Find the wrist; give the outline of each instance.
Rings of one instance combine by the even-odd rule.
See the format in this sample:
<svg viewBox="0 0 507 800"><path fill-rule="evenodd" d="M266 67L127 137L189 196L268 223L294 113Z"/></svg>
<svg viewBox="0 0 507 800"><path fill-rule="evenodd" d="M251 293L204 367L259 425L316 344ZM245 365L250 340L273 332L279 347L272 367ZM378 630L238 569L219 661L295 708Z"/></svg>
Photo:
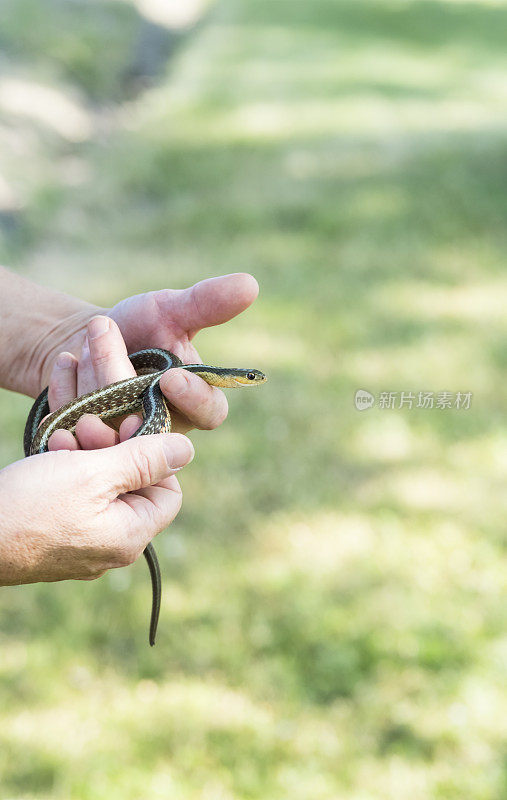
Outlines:
<svg viewBox="0 0 507 800"><path fill-rule="evenodd" d="M98 307L76 298L34 284L30 281L0 267L0 310L1 328L0 367L0 385L5 388L35 397L47 385L53 360L61 350L69 350L78 356L82 347L85 326L90 317L102 310Z"/></svg>
<svg viewBox="0 0 507 800"><path fill-rule="evenodd" d="M26 362L30 368L30 374L28 378L30 391L25 393L35 397L48 385L54 362L57 356L63 351L71 352L79 360L85 337L87 324L94 315L108 313L105 309L85 302L77 301L78 307L73 311L48 325L44 337L36 344L30 357Z"/></svg>

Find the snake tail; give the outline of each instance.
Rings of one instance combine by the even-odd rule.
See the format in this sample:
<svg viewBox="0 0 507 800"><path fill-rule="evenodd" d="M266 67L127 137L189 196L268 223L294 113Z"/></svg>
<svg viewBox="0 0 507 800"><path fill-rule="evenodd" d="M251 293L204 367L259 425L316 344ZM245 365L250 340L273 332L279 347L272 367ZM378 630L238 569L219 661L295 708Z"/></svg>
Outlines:
<svg viewBox="0 0 507 800"><path fill-rule="evenodd" d="M161 598L161 585L162 585L160 568L157 556L153 546L150 542L143 552L148 565L151 578L152 588L152 605L149 632L149 643L151 647L155 645L160 610Z"/></svg>

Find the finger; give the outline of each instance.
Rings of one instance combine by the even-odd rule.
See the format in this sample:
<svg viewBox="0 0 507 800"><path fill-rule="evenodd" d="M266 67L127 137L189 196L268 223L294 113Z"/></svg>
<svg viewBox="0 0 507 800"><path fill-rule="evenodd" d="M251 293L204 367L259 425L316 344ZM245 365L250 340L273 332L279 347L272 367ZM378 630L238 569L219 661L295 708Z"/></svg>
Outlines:
<svg viewBox="0 0 507 800"><path fill-rule="evenodd" d="M77 377L77 396L82 395L94 390L97 387L94 368L92 364L89 346L88 336L85 335L80 356Z"/></svg>
<svg viewBox="0 0 507 800"><path fill-rule="evenodd" d="M69 431L62 429L57 429L50 437L48 441L48 451L67 450L78 450L79 448L78 443L73 435Z"/></svg>
<svg viewBox="0 0 507 800"><path fill-rule="evenodd" d="M164 316L168 318L191 338L202 328L221 324L233 318L250 306L258 295L259 287L255 278L247 273L234 273L229 275L204 280L185 290L163 290L155 294L155 299Z"/></svg>
<svg viewBox="0 0 507 800"><path fill-rule="evenodd" d="M119 437L122 442L130 438L138 429L142 423L142 419L137 415L130 415L122 421L119 430Z"/></svg>
<svg viewBox="0 0 507 800"><path fill-rule="evenodd" d="M153 487L151 486L138 490L134 493L129 493L129 497L133 494L148 497L151 489L156 488L168 489L176 491L181 491L181 489L176 475L170 475L170 476L160 481Z"/></svg>
<svg viewBox="0 0 507 800"><path fill-rule="evenodd" d="M115 321L108 317L100 315L91 319L88 324L88 336L91 360L94 367L95 377L99 386L103 387L120 380L135 376L136 372L129 359L127 349L119 328Z"/></svg>
<svg viewBox="0 0 507 800"><path fill-rule="evenodd" d="M182 414L190 420L194 427L208 430L218 427L226 418L228 410L228 404L224 393L219 389L206 383L202 378L183 369L170 369L160 378L160 386L163 393L172 405Z"/></svg>
<svg viewBox="0 0 507 800"><path fill-rule="evenodd" d="M121 499L126 503L134 510L139 509L141 515L146 513L146 509L141 511L141 505L139 499L150 502L155 508L159 515L160 521L164 521L164 526L169 524L177 513L178 505L174 502L175 498L171 497L170 493L175 493L180 496L180 501L182 496L181 488L176 476L173 475L161 481L155 486L149 486L133 492L121 495ZM169 514L174 515L168 520ZM153 515L153 509L148 512ZM148 537L146 541L150 541Z"/></svg>
<svg viewBox="0 0 507 800"><path fill-rule="evenodd" d="M79 419L76 425L75 433L80 446L84 450L95 450L110 447L118 443L119 439L117 432L111 428L97 416L90 414L86 414Z"/></svg>
<svg viewBox="0 0 507 800"><path fill-rule="evenodd" d="M180 434L156 434L130 439L114 447L84 453L89 461L88 468L95 473L100 473L103 477L103 484L106 495L113 499L120 493L134 491L159 482L192 460L194 453L193 445L190 440Z"/></svg>
<svg viewBox="0 0 507 800"><path fill-rule="evenodd" d="M90 391L97 387L101 388L110 384L137 375L129 359L126 347L123 338L117 325L111 318L99 314L90 320L87 327L87 341L84 351L84 355L89 358L89 363L93 369L92 374L88 368L83 371L83 375L80 379L79 390L80 394Z"/></svg>
<svg viewBox="0 0 507 800"><path fill-rule="evenodd" d="M172 476L163 481L161 485L147 487L136 492L120 495L109 507L106 513L115 520L116 524L120 523L127 536L127 540L124 545L125 561L130 562L137 559L154 536L168 526L174 519L181 507L182 501L182 492L176 477Z"/></svg>
<svg viewBox="0 0 507 800"><path fill-rule="evenodd" d="M78 362L74 355L68 352L61 352L56 359L50 377L48 397L50 411L54 411L72 400L76 397L77 385L77 370Z"/></svg>

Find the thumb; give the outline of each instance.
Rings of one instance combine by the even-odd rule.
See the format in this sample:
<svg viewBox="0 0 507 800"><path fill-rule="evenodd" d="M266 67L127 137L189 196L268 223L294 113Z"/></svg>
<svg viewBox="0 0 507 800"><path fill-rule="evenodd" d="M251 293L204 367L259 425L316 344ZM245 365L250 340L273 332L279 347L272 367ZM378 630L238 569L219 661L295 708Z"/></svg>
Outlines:
<svg viewBox="0 0 507 800"><path fill-rule="evenodd" d="M174 433L170 434L158 434L136 437L114 446L96 451L89 451L89 455L94 455L94 468L102 473L106 490L114 497L122 493L141 489L159 482L190 462L194 456L194 449L190 440L182 434Z"/></svg>

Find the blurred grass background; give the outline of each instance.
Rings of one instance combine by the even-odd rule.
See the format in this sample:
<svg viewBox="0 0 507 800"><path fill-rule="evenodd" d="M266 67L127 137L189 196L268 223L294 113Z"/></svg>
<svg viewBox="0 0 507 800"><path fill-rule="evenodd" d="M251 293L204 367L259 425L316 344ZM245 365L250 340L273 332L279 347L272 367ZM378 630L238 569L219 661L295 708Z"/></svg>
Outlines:
<svg viewBox="0 0 507 800"><path fill-rule="evenodd" d="M254 364L269 374L269 383L256 393L230 394L230 417L218 432L192 434L198 456L182 477L185 507L173 526L156 541L165 581L159 642L153 651L145 643L151 591L144 562L95 581L7 588L0 591L0 797L19 799L135 800L160 797L182 800L371 800L501 800L507 796L506 432L505 401L507 279L505 273L507 170L505 51L507 4L504 0L222 0L213 3L104 0L1 0L0 5L0 235L3 262L40 282L106 305L132 293L168 286L182 288L202 278L239 270L251 271L262 285L259 302L240 319L201 335L197 343L205 362ZM354 410L353 397L356 389L473 391L471 410ZM0 393L0 460L3 465L21 456L21 436L29 399Z"/></svg>

